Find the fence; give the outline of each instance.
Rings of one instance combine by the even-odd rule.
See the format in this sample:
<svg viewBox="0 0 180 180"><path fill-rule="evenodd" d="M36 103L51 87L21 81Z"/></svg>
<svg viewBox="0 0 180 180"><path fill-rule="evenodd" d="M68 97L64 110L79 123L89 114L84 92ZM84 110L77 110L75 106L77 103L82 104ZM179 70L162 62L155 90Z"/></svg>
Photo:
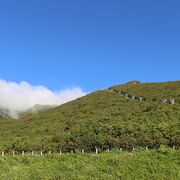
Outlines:
<svg viewBox="0 0 180 180"><path fill-rule="evenodd" d="M27 155L31 154L32 156L37 155L43 156L44 155L49 155L53 154L52 151L39 151L41 152L35 151L27 152L23 151L20 153L13 151L11 153L9 152L2 151L1 156L3 157L7 155L11 155L15 156L16 155L20 155L25 156L25 154L29 154ZM90 152L91 153L93 154L97 154L96 155L101 153L102 152L110 152L110 149L108 149L105 151L99 150L101 149L96 148L94 152ZM68 153L69 152L64 152L65 155L66 154L75 154L75 152L76 151L72 150ZM61 150L58 152L53 152L60 155L64 154L63 153ZM85 151L83 148L81 151L81 154L90 153L88 152L85 152ZM134 151L139 150L139 148L137 148L133 147L131 152ZM149 148L147 147L143 148L140 148L146 151L149 151ZM119 149L118 150L118 151L123 152L124 150L124 152L126 151L121 148ZM172 149L174 150L178 149L178 147L173 146ZM46 152L48 153L45 153Z"/></svg>

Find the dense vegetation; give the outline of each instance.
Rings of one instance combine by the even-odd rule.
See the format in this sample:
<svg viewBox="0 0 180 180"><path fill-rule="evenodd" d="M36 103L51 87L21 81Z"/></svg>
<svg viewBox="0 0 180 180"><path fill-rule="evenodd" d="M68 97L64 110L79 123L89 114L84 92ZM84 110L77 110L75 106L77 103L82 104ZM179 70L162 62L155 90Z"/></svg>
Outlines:
<svg viewBox="0 0 180 180"><path fill-rule="evenodd" d="M112 149L121 148L129 150L135 147L143 147L147 146L151 148L158 148L161 144L171 146L175 145L177 148L180 144L180 81L175 82L159 83L130 83L113 87L114 89L126 91L135 96L141 96L146 97L146 102L140 103L139 101L127 100L116 93L104 91L105 90L98 91L63 105L49 110L45 112L41 112L36 114L30 114L18 120L0 120L0 150L9 151L25 151L40 150L47 151L49 150L56 151L60 150L65 151L85 149L87 151L92 151L96 147L97 147L103 150L108 148ZM161 104L160 101L163 98L175 98L176 104ZM153 101L155 97L158 101L157 102Z"/></svg>
<svg viewBox="0 0 180 180"><path fill-rule="evenodd" d="M103 180L108 179L119 179L126 180L130 179L163 180L176 180L180 179L180 151L174 151L163 147L158 150L153 150L148 152L144 151L132 152L133 153L123 152L116 152L103 153L98 155L92 154L85 154L83 155L79 154L69 155L71 154L61 155L55 154L47 156L33 156L27 155L23 157L21 156L12 156L0 157L0 179L4 180L11 179L24 179L22 180L31 179L69 179L67 180L76 179L99 179Z"/></svg>

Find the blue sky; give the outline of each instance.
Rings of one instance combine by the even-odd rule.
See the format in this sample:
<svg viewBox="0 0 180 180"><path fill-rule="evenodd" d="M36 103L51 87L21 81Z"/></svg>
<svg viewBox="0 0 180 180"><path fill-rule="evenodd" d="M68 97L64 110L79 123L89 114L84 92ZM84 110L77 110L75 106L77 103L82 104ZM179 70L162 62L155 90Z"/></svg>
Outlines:
<svg viewBox="0 0 180 180"><path fill-rule="evenodd" d="M19 82L23 80L35 85L41 84L53 90L76 86L82 87L82 89L89 92L109 86L126 82L132 80L139 80L145 82L179 80L180 70L180 0L78 0L32 0L28 1L20 0L6 0L0 2L0 79L16 82Z"/></svg>

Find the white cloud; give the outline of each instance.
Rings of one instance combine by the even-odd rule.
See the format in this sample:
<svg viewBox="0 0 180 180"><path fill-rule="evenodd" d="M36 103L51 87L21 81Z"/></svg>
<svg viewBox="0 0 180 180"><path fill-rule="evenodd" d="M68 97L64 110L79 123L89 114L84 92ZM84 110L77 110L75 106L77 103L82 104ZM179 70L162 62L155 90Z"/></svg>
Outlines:
<svg viewBox="0 0 180 180"><path fill-rule="evenodd" d="M86 95L86 93L82 91L82 89L78 87L67 89L56 91L52 91L46 87L42 86L34 86L30 84L27 82L23 81L19 83L11 82L5 81L7 80L1 80L0 78L0 107L3 108L7 109L10 111L10 115L14 117L16 116L18 111L23 111L28 109L32 107L37 104L44 105L60 105L69 101L73 100L82 96Z"/></svg>

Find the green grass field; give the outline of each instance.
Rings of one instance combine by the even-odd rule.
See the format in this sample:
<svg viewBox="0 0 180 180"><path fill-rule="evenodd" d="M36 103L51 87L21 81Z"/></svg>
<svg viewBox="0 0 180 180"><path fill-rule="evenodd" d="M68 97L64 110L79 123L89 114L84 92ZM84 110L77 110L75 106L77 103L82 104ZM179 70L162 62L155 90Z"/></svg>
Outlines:
<svg viewBox="0 0 180 180"><path fill-rule="evenodd" d="M158 150L143 151L141 150L133 152L124 152L112 151L99 154L98 155L94 154L63 154L61 155L57 154L38 156L40 155L30 156L32 155L19 156L10 156L0 157L0 178L5 180L10 179L24 180L29 179L31 180L36 179L64 179L68 180L75 179L73 180L86 179L98 179L102 180L113 179L119 179L126 180L130 179L137 180L176 180L180 179L180 151L162 147Z"/></svg>

